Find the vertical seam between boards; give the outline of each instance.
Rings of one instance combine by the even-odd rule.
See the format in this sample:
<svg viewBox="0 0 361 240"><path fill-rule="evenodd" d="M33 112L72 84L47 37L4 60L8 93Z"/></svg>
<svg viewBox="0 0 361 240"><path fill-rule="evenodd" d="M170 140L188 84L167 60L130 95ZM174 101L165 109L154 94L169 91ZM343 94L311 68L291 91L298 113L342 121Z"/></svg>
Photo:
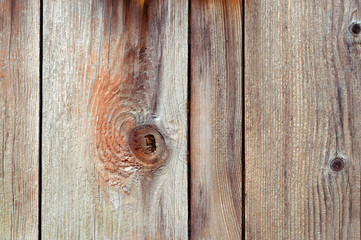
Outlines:
<svg viewBox="0 0 361 240"><path fill-rule="evenodd" d="M39 240L43 237L41 236L42 230L42 220L41 216L42 212L42 161L42 133L43 111L43 0L39 0L40 6L40 10L39 8L40 13L39 22L40 27L39 30L39 154L39 158L38 156L39 162L39 177L38 175L39 180L38 187L39 185L38 192L39 190L38 203L38 238Z"/></svg>
<svg viewBox="0 0 361 240"><path fill-rule="evenodd" d="M246 177L245 179L246 175L245 162L246 164L245 155L245 145L246 147L245 140L245 0L242 0L242 12L241 10L242 18L241 16L242 22L242 55L241 59L242 63L242 239L246 239L245 232L245 199L246 195L245 193Z"/></svg>
<svg viewBox="0 0 361 240"><path fill-rule="evenodd" d="M188 169L187 167L188 175L187 173L188 187L188 239L191 239L191 145L190 147L191 141L191 0L188 0L188 10L187 39L188 54L187 79L187 92L188 90L187 97L187 128L188 133L187 142L187 153L188 151L187 158L187 163Z"/></svg>
<svg viewBox="0 0 361 240"><path fill-rule="evenodd" d="M188 64L187 68L188 80L188 97L187 101L188 109L187 117L188 121L188 171L188 223L188 239L191 239L192 224L191 219L192 213L191 209L192 203L191 195L192 193L191 189L192 185L191 179L192 181L191 172L191 98L192 94L191 89L191 29L191 16L191 8L192 10L191 4L191 0L188 0L188 30L187 28L188 34L187 38L188 54Z"/></svg>

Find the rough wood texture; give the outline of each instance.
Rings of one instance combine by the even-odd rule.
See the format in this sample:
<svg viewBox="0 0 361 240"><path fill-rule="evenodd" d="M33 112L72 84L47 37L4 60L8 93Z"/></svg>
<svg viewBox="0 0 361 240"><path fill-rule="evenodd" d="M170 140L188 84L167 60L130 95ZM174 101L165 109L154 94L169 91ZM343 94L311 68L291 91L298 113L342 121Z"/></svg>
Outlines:
<svg viewBox="0 0 361 240"><path fill-rule="evenodd" d="M310 1L290 1L286 0L266 1L245 1L245 55L246 141L246 203L246 239L361 239L360 230L360 181L361 131L360 36L351 36L349 30L350 22L361 17L357 11L352 21L352 13L360 8L358 1ZM344 169L340 171L332 171L329 165L335 157L343 158L345 163Z"/></svg>
<svg viewBox="0 0 361 240"><path fill-rule="evenodd" d="M241 239L242 231L242 60L242 24L241 1L226 0L228 1L192 1L191 10L191 131L191 233L192 239Z"/></svg>
<svg viewBox="0 0 361 240"><path fill-rule="evenodd" d="M186 239L188 230L187 187L187 54L188 4L186 0L176 1L161 0L157 1L108 1L98 0L60 1L44 0L44 87L43 162L42 235L47 239Z"/></svg>
<svg viewBox="0 0 361 240"><path fill-rule="evenodd" d="M17 0L0 0L0 239L38 239L38 170L39 160L38 156L39 142L39 37L39 1Z"/></svg>

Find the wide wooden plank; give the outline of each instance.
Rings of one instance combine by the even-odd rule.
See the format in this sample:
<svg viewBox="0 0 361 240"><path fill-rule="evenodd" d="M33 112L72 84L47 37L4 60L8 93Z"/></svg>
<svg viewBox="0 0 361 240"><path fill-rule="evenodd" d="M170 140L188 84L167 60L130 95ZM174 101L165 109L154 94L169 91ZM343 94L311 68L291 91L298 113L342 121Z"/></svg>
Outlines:
<svg viewBox="0 0 361 240"><path fill-rule="evenodd" d="M39 50L40 22L39 1L21 0L0 0L0 239L38 239L38 200L39 132L39 92L40 88L39 67Z"/></svg>
<svg viewBox="0 0 361 240"><path fill-rule="evenodd" d="M191 239L241 239L242 235L242 10L241 1L235 0L226 0L200 1L191 1L191 114L190 122L191 190Z"/></svg>
<svg viewBox="0 0 361 240"><path fill-rule="evenodd" d="M278 0L272 1L245 1L245 74L246 164L246 198L245 205L246 239L361 239L360 232L361 171L360 167L361 155L361 133L360 34L352 35L349 30L352 22L361 19L359 1L324 0L316 1L311 0L299 1Z"/></svg>
<svg viewBox="0 0 361 240"><path fill-rule="evenodd" d="M187 41L188 7L187 0L173 1L164 0L158 1L137 0L123 1L98 0L60 1L44 0L44 84L43 163L42 236L46 239L186 239L188 233L187 180Z"/></svg>

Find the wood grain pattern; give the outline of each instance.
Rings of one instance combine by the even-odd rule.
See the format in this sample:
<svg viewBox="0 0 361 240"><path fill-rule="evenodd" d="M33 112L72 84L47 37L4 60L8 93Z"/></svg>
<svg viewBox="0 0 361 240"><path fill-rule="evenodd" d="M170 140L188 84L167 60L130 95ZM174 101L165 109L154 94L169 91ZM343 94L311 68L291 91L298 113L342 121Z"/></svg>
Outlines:
<svg viewBox="0 0 361 240"><path fill-rule="evenodd" d="M351 36L349 29L350 24L361 17L359 1L309 1L290 1L286 0L266 1L245 1L245 73L246 165L246 217L246 239L360 239L360 199L361 192L360 188L361 174L360 164L361 148L361 124L360 43L358 36ZM332 171L329 165L335 157L342 158L346 166L340 171Z"/></svg>
<svg viewBox="0 0 361 240"><path fill-rule="evenodd" d="M156 1L104 1L100 0L58 1L44 0L44 85L43 162L42 235L48 239L186 239L188 230L187 187L187 43L188 5L187 0L177 1L160 0Z"/></svg>
<svg viewBox="0 0 361 240"><path fill-rule="evenodd" d="M241 239L242 235L242 20L241 1L230 1L192 1L191 10L191 120L191 129L190 151L191 160L191 239Z"/></svg>
<svg viewBox="0 0 361 240"><path fill-rule="evenodd" d="M0 0L0 239L38 239L38 176L39 156L38 152L39 146L39 70L39 29L40 25L39 18L39 1L17 0Z"/></svg>

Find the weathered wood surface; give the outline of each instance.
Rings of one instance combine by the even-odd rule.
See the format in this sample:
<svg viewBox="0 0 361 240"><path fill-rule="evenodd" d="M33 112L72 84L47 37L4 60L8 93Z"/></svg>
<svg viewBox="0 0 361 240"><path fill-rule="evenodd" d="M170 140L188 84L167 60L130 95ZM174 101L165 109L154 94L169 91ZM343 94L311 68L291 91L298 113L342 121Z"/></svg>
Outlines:
<svg viewBox="0 0 361 240"><path fill-rule="evenodd" d="M42 138L39 134L40 108L40 1L0 0L0 239L37 239L39 235L39 143L42 139L42 170L41 235L43 239L188 239L188 219L192 239L328 239L361 239L361 14L358 1L309 1L245 1L245 64L242 55L242 3L235 0L192 0L190 7L187 0L174 1L166 0L91 0L63 1L43 0L43 109ZM187 89L190 94L190 196L187 187ZM245 109L242 100L243 63L245 67ZM242 143L243 110L245 115L245 150ZM191 49L188 53L187 27L191 28ZM191 209L188 217L188 196Z"/></svg>
<svg viewBox="0 0 361 240"><path fill-rule="evenodd" d="M44 0L44 45L43 80L44 88L43 137L42 236L47 239L186 239L188 235L187 173L187 60L188 1L142 1L138 0L124 1L83 0L75 1L58 1Z"/></svg>
<svg viewBox="0 0 361 240"><path fill-rule="evenodd" d="M360 10L359 1L309 1L299 1L278 0L274 1L245 1L245 100L246 182L245 221L246 239L360 239L360 226L361 132L360 36L351 36L349 29L351 22L361 17L360 12L355 12L354 19L351 18L353 11ZM330 164L335 157L344 158L345 167L340 171L331 171Z"/></svg>
<svg viewBox="0 0 361 240"><path fill-rule="evenodd" d="M0 239L38 239L38 206L39 126L39 92L40 88L39 67L39 30L40 26L39 1L19 0L0 0Z"/></svg>
<svg viewBox="0 0 361 240"><path fill-rule="evenodd" d="M241 1L226 0L228 1L191 1L191 123L190 135L191 177L191 239L241 239L242 231L242 20Z"/></svg>

